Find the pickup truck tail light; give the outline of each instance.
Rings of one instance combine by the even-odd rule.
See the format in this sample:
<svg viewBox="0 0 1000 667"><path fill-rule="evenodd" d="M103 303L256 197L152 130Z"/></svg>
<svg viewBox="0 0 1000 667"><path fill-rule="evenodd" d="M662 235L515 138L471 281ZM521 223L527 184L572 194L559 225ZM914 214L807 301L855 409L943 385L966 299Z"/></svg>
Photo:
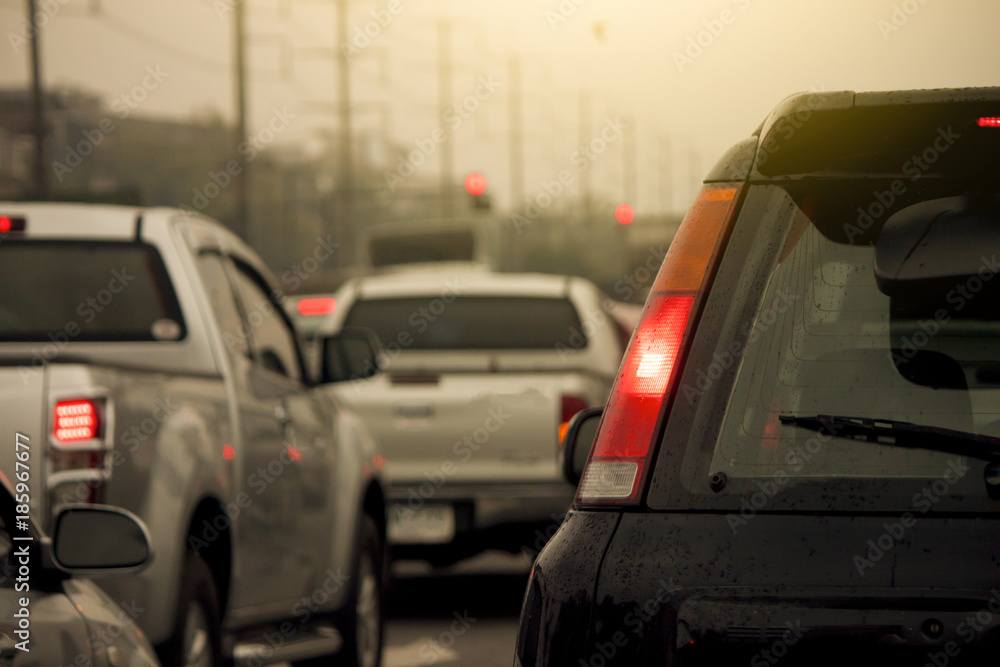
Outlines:
<svg viewBox="0 0 1000 667"><path fill-rule="evenodd" d="M95 401L83 399L85 400L60 401L55 405L53 424L53 437L60 443L73 443L93 440L97 438L100 431L100 423L98 415L98 407Z"/></svg>
<svg viewBox="0 0 1000 667"><path fill-rule="evenodd" d="M105 463L108 447L105 436L106 402L103 398L83 398L58 401L53 408L50 436L49 459L49 468L52 474L49 479L51 503L53 509L68 503L101 503L103 499L106 476Z"/></svg>
<svg viewBox="0 0 1000 667"><path fill-rule="evenodd" d="M0 215L0 234L5 234L13 232L22 232L26 231L26 218L19 216Z"/></svg>
<svg viewBox="0 0 1000 667"><path fill-rule="evenodd" d="M560 444L563 442L570 421L574 415L588 407L588 403L583 397L572 395L563 395L561 398L561 414L560 425L558 431L558 440Z"/></svg>
<svg viewBox="0 0 1000 667"><path fill-rule="evenodd" d="M689 343L695 314L720 254L723 242L733 217L740 189L740 184L709 184L702 189L683 222L665 258L649 296L640 322L627 349L578 489L577 501L581 504L637 504L640 500L654 452L682 364L683 355Z"/></svg>

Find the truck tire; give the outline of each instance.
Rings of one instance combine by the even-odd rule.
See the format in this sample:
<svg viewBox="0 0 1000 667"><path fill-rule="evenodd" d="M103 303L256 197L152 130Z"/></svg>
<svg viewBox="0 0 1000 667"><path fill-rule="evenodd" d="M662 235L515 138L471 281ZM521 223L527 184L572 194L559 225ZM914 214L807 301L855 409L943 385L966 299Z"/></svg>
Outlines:
<svg viewBox="0 0 1000 667"><path fill-rule="evenodd" d="M337 625L343 637L343 646L337 654L293 663L293 667L378 667L381 663L384 620L384 578L385 556L375 521L366 514L361 520L358 556L356 560L351 590L345 610L341 614Z"/></svg>
<svg viewBox="0 0 1000 667"><path fill-rule="evenodd" d="M207 565L201 557L189 551L185 558L181 589L174 621L174 632L170 639L158 648L163 667L219 667L224 665L221 654L219 602L215 584Z"/></svg>

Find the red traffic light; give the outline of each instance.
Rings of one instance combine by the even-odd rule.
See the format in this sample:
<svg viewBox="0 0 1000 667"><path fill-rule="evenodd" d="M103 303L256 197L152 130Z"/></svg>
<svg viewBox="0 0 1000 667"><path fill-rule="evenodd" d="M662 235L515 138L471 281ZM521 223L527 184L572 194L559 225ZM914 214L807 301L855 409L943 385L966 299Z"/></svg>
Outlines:
<svg viewBox="0 0 1000 667"><path fill-rule="evenodd" d="M628 204L620 204L615 210L615 219L621 224L626 225L631 223L635 217L635 212L632 206Z"/></svg>
<svg viewBox="0 0 1000 667"><path fill-rule="evenodd" d="M464 184L467 191L470 195L477 196L482 195L485 191L487 187L487 182L485 177L479 173L471 173L466 178Z"/></svg>

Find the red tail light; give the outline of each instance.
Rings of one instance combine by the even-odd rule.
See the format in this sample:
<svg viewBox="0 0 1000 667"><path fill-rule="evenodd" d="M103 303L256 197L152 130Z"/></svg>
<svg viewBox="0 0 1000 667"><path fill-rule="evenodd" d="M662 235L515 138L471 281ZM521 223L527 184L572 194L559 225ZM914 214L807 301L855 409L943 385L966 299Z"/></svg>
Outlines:
<svg viewBox="0 0 1000 667"><path fill-rule="evenodd" d="M574 415L588 407L587 401L582 397L571 395L563 395L561 401L561 418L558 433L559 443L563 442L570 421Z"/></svg>
<svg viewBox="0 0 1000 667"><path fill-rule="evenodd" d="M980 117L978 120L978 125L981 127L1000 127L1000 117Z"/></svg>
<svg viewBox="0 0 1000 667"><path fill-rule="evenodd" d="M111 470L108 466L108 444L104 438L104 432L107 416L107 401L102 398L61 400L54 405L51 432L51 444L48 455L51 474L49 496L50 507L53 513L66 504L83 503L98 504L104 502L106 482Z"/></svg>
<svg viewBox="0 0 1000 667"><path fill-rule="evenodd" d="M668 251L647 302L643 315L627 350L578 490L578 502L633 504L639 501L659 429L658 424L679 373L679 361L687 343L689 324L712 268L717 259L739 192L739 185L710 185L703 189L688 213Z"/></svg>
<svg viewBox="0 0 1000 667"><path fill-rule="evenodd" d="M298 302L298 310L301 315L306 316L313 316L331 314L336 310L336 302L334 298L330 297L324 297L322 298L311 298L303 299Z"/></svg>
<svg viewBox="0 0 1000 667"><path fill-rule="evenodd" d="M92 440L98 437L100 426L98 408L95 402L90 400L59 401L54 408L53 435L56 441L62 443L74 443Z"/></svg>
<svg viewBox="0 0 1000 667"><path fill-rule="evenodd" d="M0 233L5 234L12 232L24 232L26 229L26 218L17 216L0 215Z"/></svg>

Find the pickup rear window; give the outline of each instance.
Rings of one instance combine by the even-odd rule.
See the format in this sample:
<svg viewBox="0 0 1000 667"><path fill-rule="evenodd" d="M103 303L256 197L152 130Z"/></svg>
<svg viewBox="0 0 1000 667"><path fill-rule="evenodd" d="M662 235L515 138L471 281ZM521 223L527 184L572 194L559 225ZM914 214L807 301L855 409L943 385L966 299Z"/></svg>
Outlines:
<svg viewBox="0 0 1000 667"><path fill-rule="evenodd" d="M153 246L131 242L8 241L0 244L0 283L5 287L0 294L0 341L15 342L122 341L177 341L186 335L180 308L161 258Z"/></svg>
<svg viewBox="0 0 1000 667"><path fill-rule="evenodd" d="M448 304L444 298L402 298L361 300L356 303L347 316L344 326L369 328L376 333L384 345L398 345L404 349L429 350L444 350L529 349L536 350L579 349L586 346L586 337L576 309L569 300L561 298L468 296L452 298Z"/></svg>

